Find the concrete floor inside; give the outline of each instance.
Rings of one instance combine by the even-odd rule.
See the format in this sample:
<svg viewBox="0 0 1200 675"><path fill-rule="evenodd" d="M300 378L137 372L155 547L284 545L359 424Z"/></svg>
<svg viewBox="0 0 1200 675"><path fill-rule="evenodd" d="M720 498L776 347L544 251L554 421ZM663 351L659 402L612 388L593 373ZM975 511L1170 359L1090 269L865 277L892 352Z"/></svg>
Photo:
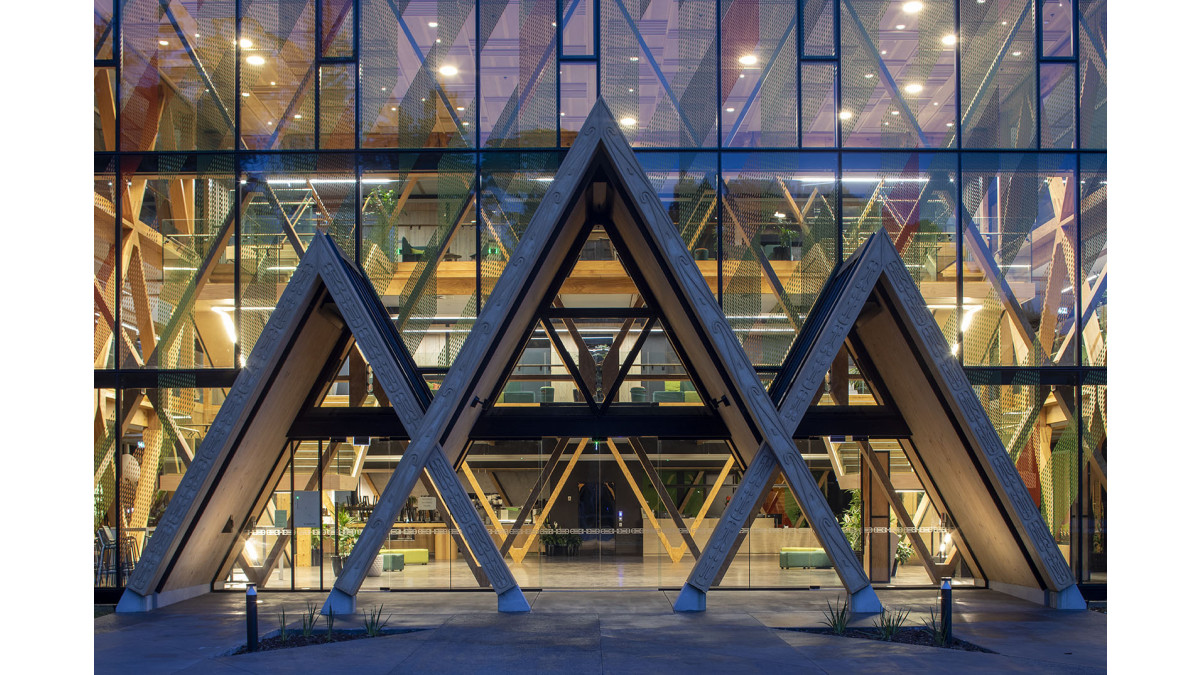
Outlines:
<svg viewBox="0 0 1200 675"><path fill-rule="evenodd" d="M695 561L687 555L674 564L668 556L598 556L544 557L532 553L520 563L507 561L517 583L523 588L590 590L624 589L631 590L653 590L661 588L678 588L685 583ZM740 555L733 561L719 587L729 589L747 589L756 588L841 589L841 583L834 569L780 568L778 555ZM453 561L431 561L426 564L406 565L402 571L390 571L364 580L363 590L436 589L471 589L479 587L466 562L460 559ZM331 563L326 562L323 570L315 567L296 567L295 590L331 588L336 579ZM923 567L916 563L899 566L890 586L924 587L933 585ZM274 571L264 589L292 590L292 570L287 568ZM956 585L973 585L973 579L968 577L955 579Z"/></svg>

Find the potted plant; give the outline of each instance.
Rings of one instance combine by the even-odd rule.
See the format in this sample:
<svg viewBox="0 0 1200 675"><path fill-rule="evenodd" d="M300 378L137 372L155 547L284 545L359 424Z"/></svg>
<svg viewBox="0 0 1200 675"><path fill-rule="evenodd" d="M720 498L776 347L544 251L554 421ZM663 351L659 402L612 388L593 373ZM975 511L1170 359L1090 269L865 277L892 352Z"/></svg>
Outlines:
<svg viewBox="0 0 1200 675"><path fill-rule="evenodd" d="M896 554L896 557L893 563L892 574L894 577L897 572L898 566L905 564L914 554L915 550L906 536L899 538Z"/></svg>
<svg viewBox="0 0 1200 675"><path fill-rule="evenodd" d="M361 530L349 526L353 522L351 514L346 511L338 511L337 522L335 534L335 553L332 557L333 571L336 576L341 574L342 564L349 555L361 534Z"/></svg>

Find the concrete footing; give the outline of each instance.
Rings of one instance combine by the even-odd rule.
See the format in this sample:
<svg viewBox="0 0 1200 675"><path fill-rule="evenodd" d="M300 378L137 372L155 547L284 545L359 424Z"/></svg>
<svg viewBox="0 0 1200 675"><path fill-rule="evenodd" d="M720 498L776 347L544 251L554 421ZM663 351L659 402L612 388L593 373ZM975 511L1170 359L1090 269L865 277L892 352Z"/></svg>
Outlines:
<svg viewBox="0 0 1200 675"><path fill-rule="evenodd" d="M335 587L331 591L321 611L322 615L329 615L331 611L336 615L348 615L356 613L356 596L347 594Z"/></svg>
<svg viewBox="0 0 1200 675"><path fill-rule="evenodd" d="M988 588L1031 602L1044 605L1048 608L1066 610L1087 610L1087 604L1076 585L1072 585L1058 592L994 581L989 581Z"/></svg>
<svg viewBox="0 0 1200 675"><path fill-rule="evenodd" d="M882 606L873 588L868 585L849 595L849 608L852 613L878 613Z"/></svg>
<svg viewBox="0 0 1200 675"><path fill-rule="evenodd" d="M706 593L698 588L689 583L685 583L682 588L674 604L673 608L675 612L701 612L706 611Z"/></svg>
<svg viewBox="0 0 1200 675"><path fill-rule="evenodd" d="M129 589L124 591L116 608L116 613L133 613L149 611L208 593L211 589L209 584L203 584L184 588L165 591L144 596Z"/></svg>
<svg viewBox="0 0 1200 675"><path fill-rule="evenodd" d="M527 613L532 610L520 587L514 586L503 593L497 594L497 599L498 611L504 613Z"/></svg>

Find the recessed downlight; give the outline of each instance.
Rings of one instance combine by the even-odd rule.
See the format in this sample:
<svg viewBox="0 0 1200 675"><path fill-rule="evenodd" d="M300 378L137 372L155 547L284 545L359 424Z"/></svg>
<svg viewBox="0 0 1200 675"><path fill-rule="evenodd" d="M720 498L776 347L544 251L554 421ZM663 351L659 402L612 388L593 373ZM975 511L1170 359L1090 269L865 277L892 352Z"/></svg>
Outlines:
<svg viewBox="0 0 1200 675"><path fill-rule="evenodd" d="M264 57L257 55L253 55L246 58L247 63L251 65L260 66L265 64L265 60Z"/></svg>
<svg viewBox="0 0 1200 675"><path fill-rule="evenodd" d="M751 54L746 54L748 55L741 56L738 60L740 64L748 66L755 65L758 61L757 55Z"/></svg>
<svg viewBox="0 0 1200 675"><path fill-rule="evenodd" d="M909 83L904 88L905 92L911 94L915 94L920 93L923 89L923 85L916 83Z"/></svg>
<svg viewBox="0 0 1200 675"><path fill-rule="evenodd" d="M637 122L636 118L629 117L625 117L620 120L620 125L627 127L631 127L636 126Z"/></svg>
<svg viewBox="0 0 1200 675"><path fill-rule="evenodd" d="M440 67L438 71L441 75L446 76L453 76L458 74L457 68L451 65L445 65Z"/></svg>

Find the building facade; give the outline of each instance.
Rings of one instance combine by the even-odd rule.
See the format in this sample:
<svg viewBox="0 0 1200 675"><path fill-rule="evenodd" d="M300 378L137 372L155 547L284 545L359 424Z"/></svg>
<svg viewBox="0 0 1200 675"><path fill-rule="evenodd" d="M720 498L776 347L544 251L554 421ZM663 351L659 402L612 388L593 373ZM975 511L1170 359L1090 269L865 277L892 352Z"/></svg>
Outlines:
<svg viewBox="0 0 1200 675"><path fill-rule="evenodd" d="M789 352L828 278L875 230L887 231L1086 596L1106 584L1106 3L1077 0L842 1L602 0L428 2L380 0L169 2L132 0L95 6L95 572L97 596L113 597L125 585L304 252L317 233L326 233L369 280L427 385L437 391L596 99L606 102L765 386L787 369ZM700 545L742 476L720 428L653 427L627 437L565 427L554 406L622 402L705 408L677 342L642 316L636 274L603 230L595 231L562 281L558 306L579 316L550 315L530 334L491 406L542 409L517 428L477 429L458 475L500 542L515 519L530 528L504 551L521 587L679 587L694 561L675 532L675 515ZM263 589L328 589L408 443L369 410L390 405L360 352L347 346L280 449L278 476L262 487L263 509L247 523L229 523L245 534L233 565L212 580L214 590L257 582ZM884 546L893 570L870 573L873 583L928 585L934 563L966 584L984 581L956 552L954 516L941 511L906 456L904 433L865 421L798 434L796 443L852 544ZM363 588L461 588L484 583L464 557L438 488L422 483L387 539L405 562L385 560ZM720 585L734 589L835 586L836 574L781 550L816 548L796 500L782 479L770 492ZM880 405L870 370L847 355L835 361L816 406ZM881 459L895 503L881 502L866 476Z"/></svg>

